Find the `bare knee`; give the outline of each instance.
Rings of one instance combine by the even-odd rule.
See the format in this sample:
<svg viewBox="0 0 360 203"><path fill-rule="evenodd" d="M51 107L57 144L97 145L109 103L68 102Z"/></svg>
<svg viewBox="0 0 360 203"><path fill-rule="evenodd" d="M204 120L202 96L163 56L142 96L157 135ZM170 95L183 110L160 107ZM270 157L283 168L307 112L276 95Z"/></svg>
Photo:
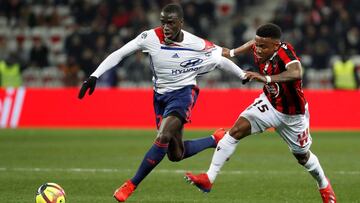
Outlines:
<svg viewBox="0 0 360 203"><path fill-rule="evenodd" d="M229 134L236 139L239 140L249 135L250 135L251 131L251 125L248 120L242 117L240 117L232 127L229 131Z"/></svg>
<svg viewBox="0 0 360 203"><path fill-rule="evenodd" d="M183 124L179 118L172 116L168 116L170 117L167 117L163 120L161 125L156 139L161 143L169 143L173 137L180 133L180 135L183 127Z"/></svg>
<svg viewBox="0 0 360 203"><path fill-rule="evenodd" d="M158 134L156 139L161 143L166 144L164 143L169 143L171 139L173 136L172 132L168 131L160 131Z"/></svg>
<svg viewBox="0 0 360 203"><path fill-rule="evenodd" d="M308 161L310 154L308 151L307 153L301 154L294 154L295 157L300 165L305 165Z"/></svg>

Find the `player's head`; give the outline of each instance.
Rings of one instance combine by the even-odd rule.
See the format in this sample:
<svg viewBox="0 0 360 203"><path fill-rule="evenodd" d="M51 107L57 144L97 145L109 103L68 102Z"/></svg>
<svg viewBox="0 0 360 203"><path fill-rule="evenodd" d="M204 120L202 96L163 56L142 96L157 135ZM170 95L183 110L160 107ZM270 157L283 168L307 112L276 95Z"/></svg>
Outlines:
<svg viewBox="0 0 360 203"><path fill-rule="evenodd" d="M268 24L261 25L256 31L255 42L256 54L260 60L260 61L264 61L270 58L278 49L280 45L281 32L281 28L280 27L276 25L271 23L266 23Z"/></svg>
<svg viewBox="0 0 360 203"><path fill-rule="evenodd" d="M167 39L173 41L178 41L180 37L181 31L183 24L183 10L181 6L178 4L172 3L165 6L164 6L160 14L160 19L165 37L165 39Z"/></svg>

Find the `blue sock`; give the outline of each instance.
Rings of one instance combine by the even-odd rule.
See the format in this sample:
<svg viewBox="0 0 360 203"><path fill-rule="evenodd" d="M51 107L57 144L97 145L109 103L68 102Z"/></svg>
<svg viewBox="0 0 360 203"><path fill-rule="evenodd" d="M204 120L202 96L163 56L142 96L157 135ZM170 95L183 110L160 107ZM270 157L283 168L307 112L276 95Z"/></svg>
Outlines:
<svg viewBox="0 0 360 203"><path fill-rule="evenodd" d="M166 154L168 150L168 144L162 144L156 141L146 154L138 170L135 175L131 180L132 184L138 185L161 161L164 157Z"/></svg>
<svg viewBox="0 0 360 203"><path fill-rule="evenodd" d="M193 140L190 140L184 141L184 154L183 159L190 157L208 148L215 148L217 145L213 137L211 136L207 137Z"/></svg>

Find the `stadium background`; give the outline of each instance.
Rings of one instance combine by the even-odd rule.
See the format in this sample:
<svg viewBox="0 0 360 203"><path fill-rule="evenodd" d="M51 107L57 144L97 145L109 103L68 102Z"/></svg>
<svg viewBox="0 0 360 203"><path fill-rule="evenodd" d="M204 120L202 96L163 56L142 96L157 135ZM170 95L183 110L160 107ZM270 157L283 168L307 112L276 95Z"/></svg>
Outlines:
<svg viewBox="0 0 360 203"><path fill-rule="evenodd" d="M143 30L158 26L160 7L171 1L139 0L83 0L0 0L0 129L0 148L0 202L10 203L33 202L36 189L45 182L55 182L63 186L67 194L67 202L113 202L112 193L122 182L132 176L156 135L152 105L151 77L147 56L139 52L127 58L116 68L103 75L95 94L82 100L77 100L77 93L82 82L107 55L134 37ZM251 38L259 24L271 21L280 25L284 32L284 40L291 42L303 60L305 93L310 104L312 135L314 142L312 149L318 156L336 192L339 202L359 202L360 164L359 160L360 100L359 82L353 89L340 90L333 84L333 64L346 55L356 66L353 76L359 76L359 57L360 47L359 30L360 20L359 3L355 0L218 0L180 1L185 10L185 29L225 47L235 47ZM174 164L165 159L142 184L127 202L275 202L320 202L320 197L310 176L298 165L282 141L274 132L270 131L260 136L253 136L241 142L236 153L225 167L212 192L206 196L181 183L184 172L188 170L199 172L207 169L213 150L208 150L190 159ZM239 114L261 90L261 84L252 83L244 86L234 77L218 70L199 78L199 84L202 90L193 116L193 122L186 126L185 139L197 138L209 134L218 127L229 127ZM233 59L243 68L249 70L254 68L249 55Z"/></svg>
<svg viewBox="0 0 360 203"><path fill-rule="evenodd" d="M159 14L161 7L171 1L163 0L136 0L132 1L120 0L110 0L106 1L94 0L1 0L0 5L0 61L5 61L9 64L18 63L21 68L21 80L17 83L12 79L13 86L21 84L27 87L78 87L85 78L90 75L101 61L109 54L136 36L144 30L159 26ZM302 64L305 70L304 82L305 88L313 88L328 89L333 87L332 78L332 66L343 54L351 58L358 67L360 63L359 55L360 49L359 29L360 25L359 4L354 0L277 0L273 1L251 0L200 0L194 1L186 0L181 2L184 8L185 20L185 29L199 36L210 40L219 45L231 48L236 47L252 38L257 27L263 22L274 22L282 27L284 34L283 39L293 44L298 54L302 59ZM140 52L129 57L120 64L120 68L114 69L102 77L99 85L117 87L151 87L151 73L147 57ZM260 86L253 83L242 87L236 78L219 71L210 74L201 79L201 85L208 88L217 87L256 88ZM248 56L242 56L234 59L243 69L250 69L254 67L252 58Z"/></svg>

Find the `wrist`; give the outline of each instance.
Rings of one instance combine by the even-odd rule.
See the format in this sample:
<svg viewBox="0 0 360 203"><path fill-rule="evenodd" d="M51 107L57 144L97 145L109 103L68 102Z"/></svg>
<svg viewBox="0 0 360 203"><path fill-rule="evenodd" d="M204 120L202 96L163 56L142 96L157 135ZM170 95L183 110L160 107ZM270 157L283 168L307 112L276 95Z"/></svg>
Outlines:
<svg viewBox="0 0 360 203"><path fill-rule="evenodd" d="M233 49L231 49L229 53L230 57L234 57L235 55L235 50Z"/></svg>
<svg viewBox="0 0 360 203"><path fill-rule="evenodd" d="M268 75L265 76L266 83L271 83L271 81L272 81L270 76Z"/></svg>

